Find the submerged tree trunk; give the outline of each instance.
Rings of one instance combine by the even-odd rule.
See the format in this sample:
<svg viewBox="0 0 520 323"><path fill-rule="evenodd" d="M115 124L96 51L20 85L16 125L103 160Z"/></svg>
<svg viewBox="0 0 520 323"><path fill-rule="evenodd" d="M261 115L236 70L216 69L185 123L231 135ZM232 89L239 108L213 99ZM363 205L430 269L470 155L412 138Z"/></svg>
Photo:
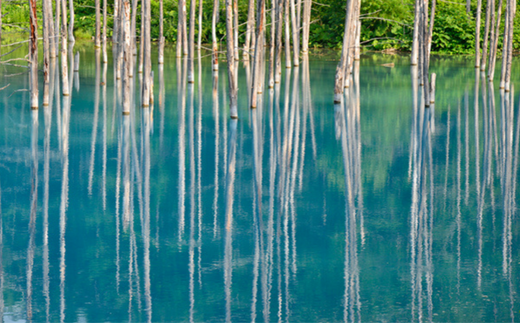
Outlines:
<svg viewBox="0 0 520 323"><path fill-rule="evenodd" d="M303 13L303 24L302 28L303 33L302 38L302 53L308 53L309 38L310 28L311 10L312 4L312 0L304 0Z"/></svg>
<svg viewBox="0 0 520 323"><path fill-rule="evenodd" d="M239 46L238 41L238 28L239 30L238 23L238 3L237 5L238 0L233 0L234 22L234 35L233 33L234 39L234 57L235 61L239 61L239 57L238 46Z"/></svg>
<svg viewBox="0 0 520 323"><path fill-rule="evenodd" d="M502 8L503 4L503 0L500 0L499 3L497 15L496 20L496 24L495 29L492 29L491 42L491 46L488 73L489 81L492 82L494 78L496 59L497 50L498 44L498 40L500 27Z"/></svg>
<svg viewBox="0 0 520 323"><path fill-rule="evenodd" d="M75 18L74 9L74 4L73 0L69 0L69 13L70 17L69 30L69 42L75 42L74 33L73 35ZM64 1L66 0L62 0Z"/></svg>
<svg viewBox="0 0 520 323"><path fill-rule="evenodd" d="M67 33L66 18L67 20L66 13L65 0L62 0L62 5L63 13L61 19L62 23L61 32L61 63L62 67L61 70L62 88L62 92L63 96L69 96L70 93L68 77L68 72L67 49L68 46L67 41Z"/></svg>
<svg viewBox="0 0 520 323"><path fill-rule="evenodd" d="M254 59L254 65L252 81L251 97L250 108L256 108L257 102L258 87L263 80L262 76L263 74L263 70L264 46L264 35L265 13L265 0L259 0L258 5L258 12L257 16L258 24L256 34L256 43Z"/></svg>
<svg viewBox="0 0 520 323"><path fill-rule="evenodd" d="M494 0L488 0L487 3L486 10L485 27L484 36L483 40L484 40L482 51L482 55L481 59L480 66L481 71L485 71L486 64L487 60L488 50L488 45L490 26L490 20L492 13L491 14L492 9L494 12Z"/></svg>
<svg viewBox="0 0 520 323"><path fill-rule="evenodd" d="M103 30L102 43L103 59L103 63L108 63L107 54L107 6L107 0L103 0Z"/></svg>
<svg viewBox="0 0 520 323"><path fill-rule="evenodd" d="M218 41L216 33L216 25L219 19L219 10L220 0L214 0L213 12L212 17L212 38L213 60L213 71L218 71Z"/></svg>
<svg viewBox="0 0 520 323"><path fill-rule="evenodd" d="M43 34L43 51L44 57L43 62L44 66L43 71L44 82L43 95L43 106L49 106L49 93L50 71L50 51L51 47L50 40L49 26L52 26L52 20L49 20L49 10L51 10L49 0L42 0L42 18L43 26L42 30Z"/></svg>
<svg viewBox="0 0 520 323"><path fill-rule="evenodd" d="M284 0L271 0L276 2L276 22L275 53L275 83L280 83L281 77L281 64L282 64L281 60L282 44L283 22L283 10Z"/></svg>
<svg viewBox="0 0 520 323"><path fill-rule="evenodd" d="M349 45L351 41L352 34L351 36L352 25L354 21L354 14L355 4L356 0L348 0L346 8L345 26L343 40L343 44L341 56L340 60L337 67L336 72L334 94L334 103L342 103L342 96L345 82L344 78L348 77L345 73L347 69L348 58L350 51Z"/></svg>
<svg viewBox="0 0 520 323"><path fill-rule="evenodd" d="M100 48L101 46L101 28L100 23L101 25L100 16L100 0L95 0L95 25L96 23L95 30L95 42L94 47L96 48Z"/></svg>
<svg viewBox="0 0 520 323"><path fill-rule="evenodd" d="M160 0L159 3L159 45L158 52L159 50L158 57L158 64L163 64L164 62L164 38L163 15L164 17L163 8L163 0Z"/></svg>
<svg viewBox="0 0 520 323"><path fill-rule="evenodd" d="M29 47L30 75L30 98L31 96L30 104L32 109L38 109L38 55L37 40L38 42L37 32L38 28L37 23L37 11L36 0L29 0L30 14L30 24Z"/></svg>
<svg viewBox="0 0 520 323"><path fill-rule="evenodd" d="M203 1L201 0L199 0L199 4L198 21L198 43L198 49L200 52L201 48L202 32L202 21L203 5Z"/></svg>
<svg viewBox="0 0 520 323"><path fill-rule="evenodd" d="M291 17L291 21L293 45L293 65L295 66L299 66L299 35L297 19L296 14L296 10L294 2L294 0L289 0L290 2Z"/></svg>
<svg viewBox="0 0 520 323"><path fill-rule="evenodd" d="M504 87L506 92L509 92L511 89L511 83L510 85L512 63L513 49L513 41L514 21L516 10L516 0L508 0L508 11L510 11L507 22L509 24L508 31L508 40L507 47L504 47L503 52L507 53L506 60L506 65L504 81Z"/></svg>
<svg viewBox="0 0 520 323"><path fill-rule="evenodd" d="M190 8L189 27L188 50L188 83L194 83L194 59L195 41L194 37L195 29L195 14L196 0L190 0Z"/></svg>
<svg viewBox="0 0 520 323"><path fill-rule="evenodd" d="M151 98L152 95L151 90L151 72L152 74L151 65L151 37L150 33L151 29L151 22L150 18L151 14L150 0L143 0L142 4L144 7L144 14L142 19L143 38L142 40L144 44L143 48L144 50L144 63L143 74L142 81L143 79L142 102L142 107L145 108L150 106Z"/></svg>
<svg viewBox="0 0 520 323"><path fill-rule="evenodd" d="M237 86L235 82L236 78L235 76L236 72L235 67L236 67L234 53L234 31L233 8L233 0L226 0L226 36L227 50L228 72L229 95L230 101L230 117L234 119L238 118L237 109Z"/></svg>
<svg viewBox="0 0 520 323"><path fill-rule="evenodd" d="M285 40L284 38L285 44L284 43L285 48L286 68L286 69L292 67L291 61L290 48L290 24L289 13L290 11L289 6L289 1L292 1L290 0L281 0L284 1L284 13L285 35Z"/></svg>
<svg viewBox="0 0 520 323"><path fill-rule="evenodd" d="M419 28L420 14L421 0L416 0L415 3L415 16L414 23L413 36L413 40L411 58L411 65L418 65L419 51L418 39L419 35Z"/></svg>
<svg viewBox="0 0 520 323"><path fill-rule="evenodd" d="M477 10L476 23L475 44L475 66L476 68L480 67L480 32L481 18L481 14L482 0L478 0L477 3Z"/></svg>
<svg viewBox="0 0 520 323"><path fill-rule="evenodd" d="M244 48L243 57L244 61L248 61L249 59L250 54L250 50L254 50L254 46L250 46L255 43L254 42L255 18L254 10L255 6L254 7L255 1L253 0L249 0L248 10L247 27L246 31Z"/></svg>
<svg viewBox="0 0 520 323"><path fill-rule="evenodd" d="M123 4L122 12L123 22L122 30L123 52L124 50L123 59L124 64L123 73L123 93L122 112L125 116L130 114L130 105L132 101L132 87L133 79L130 77L131 71L133 68L133 49L131 37L130 16L130 2L127 0Z"/></svg>

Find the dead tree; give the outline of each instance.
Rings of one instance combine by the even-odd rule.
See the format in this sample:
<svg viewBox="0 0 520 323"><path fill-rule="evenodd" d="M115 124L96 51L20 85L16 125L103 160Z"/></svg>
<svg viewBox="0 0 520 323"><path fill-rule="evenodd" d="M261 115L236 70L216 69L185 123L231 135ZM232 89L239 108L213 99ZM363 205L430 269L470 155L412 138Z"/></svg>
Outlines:
<svg viewBox="0 0 520 323"><path fill-rule="evenodd" d="M488 0L487 3L486 9L485 28L483 40L484 40L482 50L482 55L481 59L480 66L481 71L485 71L485 67L487 62L489 33L490 31L490 21L492 13L491 12L492 10L494 15L494 0ZM491 27L492 29L492 24Z"/></svg>
<svg viewBox="0 0 520 323"><path fill-rule="evenodd" d="M478 0L477 3L477 9L476 24L475 45L475 66L476 68L480 67L480 32L481 18L481 14L482 0Z"/></svg>
<svg viewBox="0 0 520 323"><path fill-rule="evenodd" d="M212 17L212 38L213 60L213 71L218 71L218 41L216 33L216 25L219 19L219 10L220 0L214 0L213 12Z"/></svg>
<svg viewBox="0 0 520 323"><path fill-rule="evenodd" d="M96 23L95 30L95 42L94 47L96 48L100 48L101 46L101 28L100 23L101 25L100 16L100 0L95 0L95 25Z"/></svg>
<svg viewBox="0 0 520 323"><path fill-rule="evenodd" d="M303 28L302 41L302 51L304 54L309 52L308 51L309 39L311 14L312 0L304 0L303 11L303 23L302 30Z"/></svg>
<svg viewBox="0 0 520 323"><path fill-rule="evenodd" d="M69 28L69 42L75 43L74 33L73 35L75 18L74 9L74 4L73 0L69 0L69 13L70 17ZM64 1L66 0L61 0Z"/></svg>
<svg viewBox="0 0 520 323"><path fill-rule="evenodd" d="M131 38L130 15L130 2L127 0L124 1L122 11L123 11L122 18L123 16L122 32L123 48L124 52L123 57L124 66L123 71L123 98L122 111L123 115L130 115L130 105L132 101L132 88L133 78L130 77L131 71L133 68L133 50Z"/></svg>
<svg viewBox="0 0 520 323"><path fill-rule="evenodd" d="M37 40L38 42L37 32L38 28L37 23L37 11L36 0L29 0L30 14L30 24L29 47L29 53L30 75L30 92L31 98L30 103L32 109L38 109L38 55Z"/></svg>
<svg viewBox="0 0 520 323"><path fill-rule="evenodd" d="M488 77L490 82L492 82L494 78L497 50L498 44L498 40L500 28L501 16L502 12L503 0L500 0L498 7L498 10L496 20L496 24L495 29L492 29L491 38L491 45L489 62L488 73Z"/></svg>
<svg viewBox="0 0 520 323"><path fill-rule="evenodd" d="M351 40L354 36L352 31L354 30L355 22L359 18L356 15L356 3L360 0L348 0L347 3L346 10L345 27L343 41L343 45L341 57L337 67L336 73L334 95L334 103L341 103L345 82L345 78L349 76L345 74L348 64L348 58L352 53L352 49L350 48Z"/></svg>
<svg viewBox="0 0 520 323"><path fill-rule="evenodd" d="M245 38L243 57L244 61L248 61L249 59L250 54L250 50L254 50L255 38L254 32L255 28L255 15L254 11L255 5L254 6L255 2L254 0L249 0L248 11L247 26Z"/></svg>
<svg viewBox="0 0 520 323"><path fill-rule="evenodd" d="M103 0L103 30L102 43L103 59L103 63L108 63L107 54L107 28L107 0Z"/></svg>
<svg viewBox="0 0 520 323"><path fill-rule="evenodd" d="M195 14L196 0L190 0L189 34L188 39L188 83L194 83L194 59L195 41L194 37L195 29Z"/></svg>
<svg viewBox="0 0 520 323"><path fill-rule="evenodd" d="M258 24L256 34L256 42L254 60L254 65L252 81L251 97L250 108L256 108L257 102L257 95L259 91L260 82L263 82L263 78L264 44L265 7L265 0L259 0L258 5L257 18Z"/></svg>
<svg viewBox="0 0 520 323"><path fill-rule="evenodd" d="M143 0L142 4L144 7L144 14L142 18L142 27L144 47L144 58L143 81L142 100L142 104L143 108L149 107L152 95L150 87L151 85L151 75L152 71L151 68L151 37L150 33L151 29L151 13L150 0Z"/></svg>
<svg viewBox="0 0 520 323"><path fill-rule="evenodd" d="M163 16L164 16L163 9L163 0L159 0L159 39L158 52L159 50L158 57L158 64L163 64L164 62L164 41L165 41L164 37Z"/></svg>
<svg viewBox="0 0 520 323"><path fill-rule="evenodd" d="M236 67L234 53L234 31L233 8L233 0L226 0L225 4L226 6L226 36L227 50L228 72L228 77L230 105L230 117L234 119L238 118L237 109L237 95L236 72Z"/></svg>

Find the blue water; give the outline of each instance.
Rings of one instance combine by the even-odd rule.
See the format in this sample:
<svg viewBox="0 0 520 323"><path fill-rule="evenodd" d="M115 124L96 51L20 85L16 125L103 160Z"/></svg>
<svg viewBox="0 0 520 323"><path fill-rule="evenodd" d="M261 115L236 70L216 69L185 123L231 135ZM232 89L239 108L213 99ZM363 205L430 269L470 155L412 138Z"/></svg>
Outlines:
<svg viewBox="0 0 520 323"><path fill-rule="evenodd" d="M71 97L62 97L58 70L51 72L51 104L42 107L43 83L40 87L40 109L30 110L27 74L11 75L25 71L8 65L0 74L6 89L0 91L0 178L1 206L0 307L5 321L455 321L519 321L518 274L519 263L517 197L519 125L518 96L499 91L498 84L490 85L472 67L472 58L433 57L431 71L437 73L435 105L425 110L407 57L377 54L363 54L341 106L332 104L336 57L312 55L298 67L283 71L282 82L273 89L265 87L256 110L249 110L247 90L249 71L242 61L239 65L239 120L229 119L226 62L215 75L208 55L195 61L195 84L186 84L184 60L176 60L174 50L167 48L162 69L154 63L154 107L139 108L139 76L135 77L135 100L130 117L121 115L121 91L115 80L111 55L108 64L98 63L91 43L75 45L81 56L80 71L70 73ZM393 61L395 68L380 66Z"/></svg>

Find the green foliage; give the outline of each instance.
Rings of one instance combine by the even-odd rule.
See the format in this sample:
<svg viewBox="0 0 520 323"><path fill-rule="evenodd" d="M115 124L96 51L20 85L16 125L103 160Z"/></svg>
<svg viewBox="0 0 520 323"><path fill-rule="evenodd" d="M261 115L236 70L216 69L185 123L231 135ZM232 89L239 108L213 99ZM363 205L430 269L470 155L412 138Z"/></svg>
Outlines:
<svg viewBox="0 0 520 323"><path fill-rule="evenodd" d="M361 0L361 18L362 24L361 41L363 47L374 50L396 49L410 52L412 44L415 0ZM476 0L472 0L471 13L466 15L465 0L454 0L452 1L437 1L437 7L432 42L432 51L438 53L461 54L474 53ZM327 48L340 49L342 45L347 0L318 0L321 2L313 2L309 42L310 48ZM75 0L75 33L77 38L92 38L95 32L95 0ZM27 3L7 1L3 5L3 14L4 30L22 31L17 26L28 28L29 8ZM175 43L177 36L178 0L164 0L164 35L167 41ZM211 25L213 6L213 0L203 0L203 9L202 27L198 27L198 14L196 18L196 39L200 29L203 43L211 43ZM239 22L239 42L244 43L248 5L249 0L238 0ZM159 0L152 0L152 27L151 34L153 40L157 40L159 33ZM217 25L217 37L221 39L225 38L225 10L221 0L220 19ZM520 50L520 15L516 15L514 32L514 50ZM110 1L108 11L108 36L111 36L113 24L113 2ZM483 0L481 34L484 34L486 0ZM137 34L140 34L140 2L137 9ZM502 15L501 34L503 31L504 14ZM270 24L270 15L267 11L267 23ZM499 40L499 51L502 41L502 33ZM187 10L191 1L187 0ZM268 26L266 32L271 32ZM271 5L269 0L266 7ZM37 12L41 16L41 9Z"/></svg>

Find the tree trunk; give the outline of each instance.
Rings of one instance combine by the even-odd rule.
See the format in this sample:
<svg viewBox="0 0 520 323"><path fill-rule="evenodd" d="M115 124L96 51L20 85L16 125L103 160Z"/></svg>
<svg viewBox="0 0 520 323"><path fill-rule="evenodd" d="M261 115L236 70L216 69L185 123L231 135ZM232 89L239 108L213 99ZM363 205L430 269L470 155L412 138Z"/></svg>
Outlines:
<svg viewBox="0 0 520 323"><path fill-rule="evenodd" d="M124 55L123 62L124 60L123 79L123 93L122 112L125 116L130 114L130 107L132 100L132 86L133 80L130 76L131 71L133 68L133 49L131 37L132 37L131 33L130 12L130 2L127 0L123 2L122 14L123 18L122 35L123 35L122 39L124 46Z"/></svg>
<svg viewBox="0 0 520 323"><path fill-rule="evenodd" d="M491 10L494 10L494 0L487 0L486 13L485 24L484 41L482 51L482 56L480 64L480 67L481 71L485 71L485 66L486 66L488 51L487 53L488 47L488 45L490 26Z"/></svg>
<svg viewBox="0 0 520 323"><path fill-rule="evenodd" d="M103 32L102 43L103 59L103 63L108 63L107 54L107 6L107 0L103 0Z"/></svg>
<svg viewBox="0 0 520 323"><path fill-rule="evenodd" d="M411 58L411 65L418 65L419 53L419 38L418 40L419 35L418 31L419 31L420 12L421 4L421 0L416 0L415 3L415 16L414 21L413 40Z"/></svg>
<svg viewBox="0 0 520 323"><path fill-rule="evenodd" d="M516 10L516 0L508 0L508 9L510 12L508 22L509 25L508 30L509 35L508 36L508 47L503 49L507 52L507 57L505 75L505 91L508 92L510 91L512 87L510 83L511 75L512 62L513 50L513 39L514 25L514 21Z"/></svg>
<svg viewBox="0 0 520 323"><path fill-rule="evenodd" d="M69 13L70 17L69 30L69 42L75 42L74 33L73 35L74 27L75 16L74 11L74 4L73 0L69 0ZM64 1L66 0L62 0Z"/></svg>
<svg viewBox="0 0 520 323"><path fill-rule="evenodd" d="M508 22L509 22L509 18L511 15L510 0L506 0L506 8L504 24L503 49L502 47L502 62L501 71L500 86L499 84L500 89L504 89L505 87L505 83L506 69L508 52L507 49L509 46L509 30L510 26Z"/></svg>
<svg viewBox="0 0 520 323"><path fill-rule="evenodd" d="M182 57L182 45L183 41L182 34L182 24L184 10L183 9L184 5L185 7L184 1L185 0L179 0L178 4L177 13L177 57Z"/></svg>
<svg viewBox="0 0 520 323"><path fill-rule="evenodd" d="M276 65L275 74L275 83L280 83L281 77L281 60L282 44L283 22L283 10L284 0L271 0L276 2L276 27L275 50L275 67Z"/></svg>
<svg viewBox="0 0 520 323"><path fill-rule="evenodd" d="M67 14L66 1L68 0L59 0L57 1L61 1L61 5L62 17L61 22L62 20L62 29L65 28L65 33L67 33Z"/></svg>
<svg viewBox="0 0 520 323"><path fill-rule="evenodd" d="M275 44L276 26L279 24L276 20L276 0L271 0L271 20L270 33L270 37L269 48L270 46L269 55L270 55L269 60L269 89L274 88L274 76L276 72L275 57Z"/></svg>
<svg viewBox="0 0 520 323"><path fill-rule="evenodd" d="M302 49L302 53L308 53L309 36L310 30L311 9L312 5L312 0L304 0L303 17L303 22Z"/></svg>
<svg viewBox="0 0 520 323"><path fill-rule="evenodd" d="M292 31L293 45L293 65L298 67L299 63L299 35L296 11L294 0L287 0L291 2L290 3Z"/></svg>
<svg viewBox="0 0 520 323"><path fill-rule="evenodd" d="M163 0L160 0L159 3L159 44L158 48L159 52L158 57L158 63L163 65L164 61L164 34L163 29L164 31L163 22L163 15L164 17L163 8Z"/></svg>
<svg viewBox="0 0 520 323"><path fill-rule="evenodd" d="M50 68L49 62L50 60L50 52L51 44L50 46L49 24L52 25L52 19L50 22L48 12L50 9L48 0L42 0L42 13L43 29L42 27L43 35L43 51L44 57L43 62L44 66L43 70L44 82L43 106L49 106L49 96Z"/></svg>
<svg viewBox="0 0 520 323"><path fill-rule="evenodd" d="M345 27L344 31L342 52L340 60L337 67L335 80L334 99L334 103L341 103L343 94L345 74L347 64L347 60L349 53L350 49L349 47L351 35L351 26L353 22L354 12L354 2L357 0L348 0L346 8Z"/></svg>
<svg viewBox="0 0 520 323"><path fill-rule="evenodd" d="M151 99L152 94L150 89L151 77L152 70L151 69L151 37L150 33L151 29L151 15L150 0L143 0L142 2L144 6L144 14L143 18L144 26L144 58L143 81L142 104L143 108L149 107Z"/></svg>
<svg viewBox="0 0 520 323"><path fill-rule="evenodd" d="M255 0L249 0L248 11L247 29L246 31L244 48L243 57L244 61L248 61L249 59L250 54L250 50L254 50L253 46L251 46L254 36L255 24L255 17L254 8Z"/></svg>
<svg viewBox="0 0 520 323"><path fill-rule="evenodd" d="M480 36L481 14L482 0L478 0L477 3L477 10L476 23L475 44L475 66L476 68L480 67Z"/></svg>
<svg viewBox="0 0 520 323"><path fill-rule="evenodd" d="M233 0L234 21L234 57L235 61L239 61L239 55L238 48L239 44L238 37L239 28L238 23L238 3L237 5L238 0Z"/></svg>
<svg viewBox="0 0 520 323"><path fill-rule="evenodd" d="M212 38L213 60L213 71L218 71L218 41L216 33L216 25L219 19L219 10L220 0L214 0L213 12L212 19Z"/></svg>
<svg viewBox="0 0 520 323"><path fill-rule="evenodd" d="M199 0L199 4L198 21L198 29L199 27L198 34L198 49L200 52L201 48L202 32L202 21L203 5L203 1L201 0Z"/></svg>
<svg viewBox="0 0 520 323"><path fill-rule="evenodd" d="M69 96L70 92L69 90L68 71L67 48L68 47L67 40L67 33L66 18L67 20L66 13L65 0L62 0L62 15L61 19L62 23L61 32L61 61L62 67L61 71L62 85L62 92L63 96Z"/></svg>
<svg viewBox="0 0 520 323"><path fill-rule="evenodd" d="M234 31L233 8L233 0L226 0L226 36L227 50L228 72L229 95L230 101L230 117L234 119L238 118L237 109L237 86L235 82L236 78L235 77L236 72L235 68L234 45Z"/></svg>
<svg viewBox="0 0 520 323"><path fill-rule="evenodd" d="M56 0L55 3L55 8L56 12L54 28L55 30L54 34L55 38L54 37L55 52L57 56L57 54L59 50L59 39L61 35L60 25L61 9L60 0Z"/></svg>
<svg viewBox="0 0 520 323"><path fill-rule="evenodd" d="M37 32L38 28L37 23L37 9L36 0L29 0L30 14L30 24L29 47L30 73L30 94L31 98L30 103L32 109L38 109L38 46L37 42L38 42Z"/></svg>
<svg viewBox="0 0 520 323"><path fill-rule="evenodd" d="M285 47L286 69L292 67L291 61L290 48L290 24L289 13L290 11L289 6L289 1L292 1L290 0L281 0L284 1L284 13L285 35Z"/></svg>
<svg viewBox="0 0 520 323"><path fill-rule="evenodd" d="M258 5L257 18L258 24L256 34L256 43L254 59L254 65L252 81L251 97L250 108L256 108L257 104L257 99L258 89L260 84L263 80L262 75L263 75L262 71L264 54L264 36L265 14L265 0L259 0Z"/></svg>
<svg viewBox="0 0 520 323"><path fill-rule="evenodd" d="M194 83L194 59L195 41L194 36L195 30L195 16L196 0L190 0L190 8L189 27L188 50L188 83ZM203 0L198 0L201 1Z"/></svg>
<svg viewBox="0 0 520 323"><path fill-rule="evenodd" d="M100 0L95 0L95 20L96 18L95 25L96 23L95 30L95 43L94 47L96 48L100 48L101 46L101 28L100 23L101 25L100 16Z"/></svg>
<svg viewBox="0 0 520 323"><path fill-rule="evenodd" d="M492 82L494 78L496 59L497 50L499 33L500 27L503 0L500 0L499 3L497 15L496 20L496 24L495 29L492 29L491 42L491 46L488 73L489 81ZM494 13L494 8L493 11Z"/></svg>

